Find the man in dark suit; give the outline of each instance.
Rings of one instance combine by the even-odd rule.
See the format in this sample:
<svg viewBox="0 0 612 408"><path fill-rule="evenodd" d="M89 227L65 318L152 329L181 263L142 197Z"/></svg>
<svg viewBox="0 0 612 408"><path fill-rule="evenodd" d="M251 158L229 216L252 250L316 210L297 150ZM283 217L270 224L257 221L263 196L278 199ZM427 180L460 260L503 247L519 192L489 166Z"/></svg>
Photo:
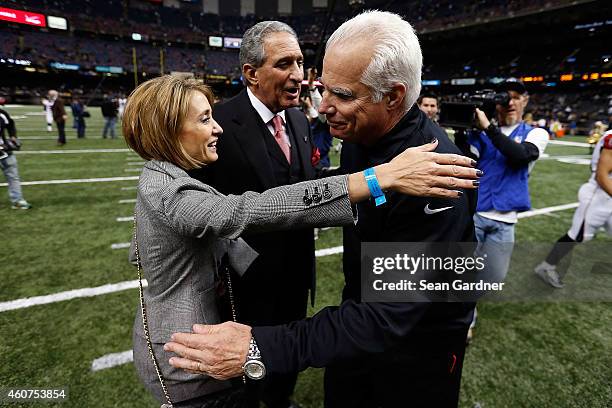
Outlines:
<svg viewBox="0 0 612 408"><path fill-rule="evenodd" d="M384 193L371 186L373 200L357 204L357 222L354 228L344 228L344 269L346 283L341 306L325 308L311 318L280 326L250 327L231 322L213 326L194 326L194 334L175 334L166 349L189 359L173 358L170 363L176 366L204 372L216 378L226 378L245 374L251 378L262 378L266 373L280 373L314 367L327 367L325 378L325 406L336 408L457 407L466 335L473 314L474 302L443 303L429 302L362 302L361 247L362 242L444 242L445 247L453 247L449 243L474 241L473 215L476 201L474 195L464 190L456 199L419 197L388 193L384 204ZM325 114L333 136L349 142L343 150L346 171L364 170L389 161L407 148L438 140L437 153L459 153L442 129L429 120L415 103L419 95L422 55L418 40L410 24L391 13L374 11L363 13L340 26L328 40L323 66L322 82L326 89L318 112Z"/></svg>
<svg viewBox="0 0 612 408"><path fill-rule="evenodd" d="M300 89L303 78L303 57L294 31L286 24L276 21L265 21L257 24L245 32L240 52L240 62L246 88L232 99L214 108L214 117L224 131L218 142L219 160L201 172L191 174L226 194L241 194L247 191L262 192L270 188L312 179L316 176L311 160L313 149L308 122L304 114L298 110ZM238 300L238 321L251 325L275 325L301 319L306 316L309 289L314 291L314 277L315 265L313 228L261 234L244 238L260 255L241 279L234 279L235 293ZM291 406L290 398L298 376L296 371L282 375L271 375L260 385L250 384L250 394L257 393L269 408L286 408Z"/></svg>

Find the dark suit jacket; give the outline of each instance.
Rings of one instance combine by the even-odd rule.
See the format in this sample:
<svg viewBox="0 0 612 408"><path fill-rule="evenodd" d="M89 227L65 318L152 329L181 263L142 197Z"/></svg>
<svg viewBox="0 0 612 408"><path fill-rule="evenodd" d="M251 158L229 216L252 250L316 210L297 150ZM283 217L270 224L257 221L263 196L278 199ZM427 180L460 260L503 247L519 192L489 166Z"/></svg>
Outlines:
<svg viewBox="0 0 612 408"><path fill-rule="evenodd" d="M432 199L387 193L387 204L376 208L371 200L358 204L358 222L354 228L345 228L344 245L344 262L346 285L343 295L343 303L338 307L327 307L309 319L281 326L253 327L253 334L258 344L268 372L275 373L305 369L310 366L321 367L359 357L373 357L379 360L386 357L378 353L392 350L391 360L401 352L418 354L427 351L445 350L451 347L464 347L465 334L472 318L474 303L360 303L361 286L360 267L360 242L470 242L474 240L473 216L476 199L475 194L466 191L460 199ZM352 152L353 157L342 161L348 165L347 172L359 171L371 166L387 162L407 148L428 143L435 137L440 141L436 152L461 154L441 128L434 124L415 106L399 123L372 148L366 149L354 145L342 153ZM428 202L435 208L454 206L451 210L432 215L425 214L424 209ZM445 343L457 338L464 344L445 344Z"/></svg>
<svg viewBox="0 0 612 408"><path fill-rule="evenodd" d="M237 320L253 324L274 324L295 320L305 313L306 301L301 301L300 312L296 314L278 304L281 298L294 298L293 292L307 293L308 289L314 289L314 270L315 266L313 229L308 229L267 233L243 237L260 255L238 284L238 299L242 300L242 315ZM245 88L235 98L213 108L213 116L224 130L217 144L219 160L202 171L189 173L226 194L241 194L246 191L262 192L268 189L282 185L276 178L273 166L288 165L282 151L250 102ZM311 163L312 147L310 129L304 114L295 108L285 110L287 125L293 136L294 146L302 168L302 173L296 182L313 179L317 176Z"/></svg>
<svg viewBox="0 0 612 408"><path fill-rule="evenodd" d="M54 102L53 106L52 107L52 112L53 118L56 123L64 123L65 121L63 116L66 115L64 104L60 97L58 95L58 97Z"/></svg>

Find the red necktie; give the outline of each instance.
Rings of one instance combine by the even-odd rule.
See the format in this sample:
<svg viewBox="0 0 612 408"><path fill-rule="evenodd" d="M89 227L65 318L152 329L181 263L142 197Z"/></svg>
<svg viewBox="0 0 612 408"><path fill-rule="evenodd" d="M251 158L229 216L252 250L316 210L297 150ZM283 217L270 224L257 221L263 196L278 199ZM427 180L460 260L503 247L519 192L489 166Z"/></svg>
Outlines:
<svg viewBox="0 0 612 408"><path fill-rule="evenodd" d="M277 115L273 117L272 121L275 132L274 136L276 141L283 152L286 158L288 163L292 162L291 161L290 147L288 143L287 136L284 129L283 124L283 118Z"/></svg>

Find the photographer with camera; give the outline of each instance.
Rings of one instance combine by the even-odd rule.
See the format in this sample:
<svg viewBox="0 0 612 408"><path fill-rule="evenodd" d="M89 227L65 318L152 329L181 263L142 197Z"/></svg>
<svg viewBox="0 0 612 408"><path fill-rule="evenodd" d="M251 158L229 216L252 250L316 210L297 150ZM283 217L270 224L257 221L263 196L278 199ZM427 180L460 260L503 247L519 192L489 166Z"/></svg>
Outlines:
<svg viewBox="0 0 612 408"><path fill-rule="evenodd" d="M529 96L523 83L515 79L509 79L501 84L495 97L495 113L497 125L491 122L483 110L475 108L475 123L478 131L457 132L455 138L456 143L463 153L473 157L484 174L480 181L476 213L474 219L477 239L484 251L494 255L492 260L491 276L486 277L489 281L501 282L505 279L509 266L515 234L514 227L518 220L517 213L531 209L528 181L529 174L535 162L543 153L548 142L548 133L543 128L534 128L523 121L523 114L529 100ZM468 334L468 341L471 337L472 326Z"/></svg>
<svg viewBox="0 0 612 408"><path fill-rule="evenodd" d="M507 103L497 103L495 109L498 126L490 121L486 114L481 109L475 108L475 123L479 131L457 132L456 143L464 153L472 156L478 162L478 166L486 175L481 178L475 223L478 242L492 241L509 243L514 242L514 226L517 221L517 212L531 209L528 187L528 176L536 160L542 155L548 142L548 134L544 129L532 127L521 120L529 99L524 84L517 80L510 79L500 85L499 91L508 93Z"/></svg>
<svg viewBox="0 0 612 408"><path fill-rule="evenodd" d="M23 198L17 164L17 160L13 152L20 149L21 145L20 141L16 138L16 129L14 121L6 110L0 108L0 166L7 180L9 197L12 203L12 209L21 209L26 210L31 208L31 205ZM4 106L5 99L0 97L0 105Z"/></svg>

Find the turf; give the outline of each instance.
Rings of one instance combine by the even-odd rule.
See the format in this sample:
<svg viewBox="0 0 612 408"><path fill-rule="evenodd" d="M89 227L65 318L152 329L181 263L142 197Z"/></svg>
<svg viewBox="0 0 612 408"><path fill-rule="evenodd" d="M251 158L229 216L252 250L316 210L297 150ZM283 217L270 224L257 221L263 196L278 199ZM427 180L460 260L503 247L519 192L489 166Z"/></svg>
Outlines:
<svg viewBox="0 0 612 408"><path fill-rule="evenodd" d="M609 407L612 400L612 310L608 302L522 303L484 303L479 306L479 321L475 339L467 353L462 384L461 407L471 407L478 402L483 407ZM135 271L127 262L127 249L112 250L110 244L129 241L131 233L131 222L116 222L116 218L132 215L133 204L119 204L118 200L135 198L135 190L123 191L120 187L136 185L135 180L103 183L24 186L25 198L35 206L31 211L12 211L7 199L0 200L0 211L3 215L3 254L0 264L0 302L135 279ZM73 300L0 313L0 323L3 333L0 343L0 387L69 387L69 399L57 407L148 407L158 406L138 381L132 363L96 372L90 369L93 360L106 354L130 349L132 323L138 303L137 289L112 294ZM18 154L22 181L131 176L139 174L125 171L127 161L140 161L129 153ZM17 120L19 135L24 138L24 151L126 148L123 140L101 139L103 123L98 109L91 107L86 139L78 140L68 121L68 144L60 148L55 145L55 133L47 134L39 106L8 107L10 114L26 117ZM536 164L530 182L533 208L576 202L577 189L590 175L588 166L546 160ZM568 229L573 210L521 220L517 227L517 242L552 243ZM318 287L316 307L309 310L311 314L327 305L338 304L343 283L340 254L318 259ZM322 407L322 370L310 369L300 375L295 399L305 408ZM341 231L334 228L320 232L317 249L341 245ZM551 155L588 155L588 148L550 145L546 152ZM601 235L597 241L604 244L612 243L610 238ZM585 142L583 136L562 139ZM0 187L0 196L5 197L7 187ZM338 157L334 153L332 163L337 165Z"/></svg>

